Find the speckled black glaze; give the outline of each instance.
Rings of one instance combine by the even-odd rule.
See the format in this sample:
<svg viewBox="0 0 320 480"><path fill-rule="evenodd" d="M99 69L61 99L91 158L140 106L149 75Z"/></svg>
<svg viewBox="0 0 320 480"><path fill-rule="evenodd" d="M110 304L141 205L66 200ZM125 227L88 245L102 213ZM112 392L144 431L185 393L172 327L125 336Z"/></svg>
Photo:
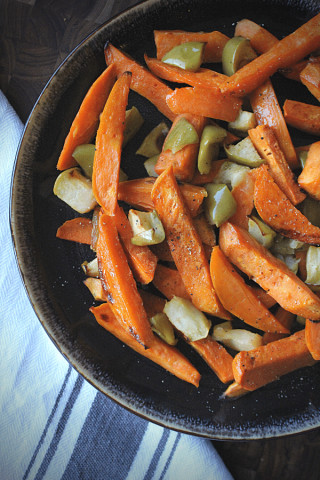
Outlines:
<svg viewBox="0 0 320 480"><path fill-rule="evenodd" d="M141 62L145 51L151 56L155 53L152 34L153 29L220 30L232 37L235 22L245 17L261 23L280 38L320 11L320 1L280 1L150 0L130 9L93 32L65 61L54 74L37 102L27 123L16 162L12 185L11 226L19 266L30 300L41 323L56 346L78 371L98 389L127 409L151 421L182 432L218 439L246 440L286 435L304 431L320 425L320 365L290 374L278 381L234 402L224 402L218 399L225 388L196 353L180 342L179 347L201 372L202 376L199 389L181 381L124 346L98 325L88 310L93 303L91 295L83 285L84 275L79 264L93 256L89 248L54 238L57 227L65 221L77 215L52 194L52 189L57 173L55 165L68 129L86 91L105 66L103 48L107 40L124 49ZM146 119L138 136L124 152L124 169L132 177L145 175L141 158L136 158L134 153L141 140L162 118L153 106L131 92L130 104L136 104ZM291 81L289 91L282 78L275 75L274 82L281 105L285 97L314 101L300 84ZM307 143L310 139L293 130L295 144Z"/></svg>

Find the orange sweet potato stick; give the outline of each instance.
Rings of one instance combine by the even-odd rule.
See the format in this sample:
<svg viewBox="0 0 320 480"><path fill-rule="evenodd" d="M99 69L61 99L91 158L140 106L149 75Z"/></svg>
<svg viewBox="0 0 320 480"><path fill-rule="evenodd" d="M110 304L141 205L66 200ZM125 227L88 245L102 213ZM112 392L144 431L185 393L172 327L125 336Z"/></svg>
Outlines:
<svg viewBox="0 0 320 480"><path fill-rule="evenodd" d="M221 167L227 160L223 159L224 160L216 160L212 162L210 172L207 174L201 174L197 169L194 176L190 183L194 185L198 185L199 186L204 185L207 183L211 183L218 173Z"/></svg>
<svg viewBox="0 0 320 480"><path fill-rule="evenodd" d="M314 360L320 360L320 321L313 321L309 319L306 319L305 330L305 336L307 347L311 354Z"/></svg>
<svg viewBox="0 0 320 480"><path fill-rule="evenodd" d="M308 219L293 205L282 191L277 185L269 173L267 165L262 165L259 170L255 184L254 198L255 206L262 220L274 230L289 238L296 239L305 243L316 245L320 245L320 229L310 223Z"/></svg>
<svg viewBox="0 0 320 480"><path fill-rule="evenodd" d="M295 31L278 42L269 50L258 57L240 69L227 80L225 84L221 87L222 92L237 95L242 97L250 93L263 83L279 69L285 68L299 61L320 47L320 14L318 14Z"/></svg>
<svg viewBox="0 0 320 480"><path fill-rule="evenodd" d="M231 382L234 378L232 366L233 358L222 345L217 342L209 335L205 338L200 340L188 342L203 359L207 364L214 372L223 383Z"/></svg>
<svg viewBox="0 0 320 480"><path fill-rule="evenodd" d="M108 303L104 303L98 307L91 307L90 310L94 315L98 323L104 328L115 336L121 341L137 352L165 369L179 378L198 387L201 376L200 374L187 358L174 347L167 344L158 337L154 335L150 344L150 348L146 349L131 336L122 326Z"/></svg>
<svg viewBox="0 0 320 480"><path fill-rule="evenodd" d="M305 68L308 63L309 59L304 59L294 64L283 69L280 69L279 72L287 78L298 82L301 82L300 74L304 68Z"/></svg>
<svg viewBox="0 0 320 480"><path fill-rule="evenodd" d="M248 217L252 212L254 208L254 190L255 180L257 175L258 169L256 168L250 170L243 180L236 185L231 191L232 195L237 203L237 209L235 213L229 220L231 222L242 226L247 229L248 227Z"/></svg>
<svg viewBox="0 0 320 480"><path fill-rule="evenodd" d="M274 314L276 318L280 321L282 325L288 329L290 331L291 328L295 318L294 314L284 309L280 306L278 306L277 309ZM263 336L263 343L266 344L288 336L288 334L282 333L278 333L266 332Z"/></svg>
<svg viewBox="0 0 320 480"><path fill-rule="evenodd" d="M206 216L203 212L197 216L193 218L193 222L196 229L201 239L202 243L212 247L216 245L216 236L215 231L213 225L209 224Z"/></svg>
<svg viewBox="0 0 320 480"><path fill-rule="evenodd" d="M178 180L186 182L190 181L193 177L196 169L199 147L201 137L203 129L207 123L207 119L201 116L188 114L183 114L177 116L172 125L167 137L165 138L169 138L170 133L175 127L179 120L183 118L189 122L193 126L197 133L199 138L199 143L185 145L183 148L174 153L170 150L166 148L166 139L164 142L162 150L155 166L155 172L159 175L171 164L175 175Z"/></svg>
<svg viewBox="0 0 320 480"><path fill-rule="evenodd" d="M99 117L102 111L116 79L116 68L112 66L104 71L91 86L82 102L78 112L72 124L69 132L65 140L64 145L59 157L57 165L57 170L64 170L78 164L72 156L75 149L78 145L89 143L95 135L99 124Z"/></svg>
<svg viewBox="0 0 320 480"><path fill-rule="evenodd" d="M131 73L126 72L117 80L108 98L101 117L96 139L96 149L94 159L92 181L93 192L97 201L103 208L106 214L111 215L115 215L118 200L117 196L122 146L125 123L125 113L128 100L131 78Z"/></svg>
<svg viewBox="0 0 320 480"><path fill-rule="evenodd" d="M308 89L317 100L320 101L320 63L318 60L317 62L313 61L309 61L303 70L301 71L300 76L301 81Z"/></svg>
<svg viewBox="0 0 320 480"><path fill-rule="evenodd" d="M304 168L298 178L298 182L301 187L313 198L320 201L320 140L311 145Z"/></svg>
<svg viewBox="0 0 320 480"><path fill-rule="evenodd" d="M165 298L163 298L157 295L155 295L145 290L139 288L139 292L142 299L145 310L149 319L153 317L155 315L159 313L162 313L165 306L166 301Z"/></svg>
<svg viewBox="0 0 320 480"><path fill-rule="evenodd" d="M293 100L286 99L284 103L283 108L284 117L288 125L310 134L316 135L320 135L320 106L317 106Z"/></svg>
<svg viewBox="0 0 320 480"><path fill-rule="evenodd" d="M307 347L305 339L305 331L303 330L290 336L257 348L253 350L240 352L234 357L233 364L233 369L235 381L247 390L252 391L278 379L281 376L301 368L314 365L316 362L312 357Z"/></svg>
<svg viewBox="0 0 320 480"><path fill-rule="evenodd" d="M137 246L130 242L133 236L132 228L129 221L125 213L121 207L117 207L115 215L115 224L121 239L124 250L127 255L128 262L135 278L139 282L143 284L149 284L153 279L157 263L157 256L152 252L148 246Z"/></svg>
<svg viewBox="0 0 320 480"><path fill-rule="evenodd" d="M127 71L133 73L130 88L147 99L154 104L157 109L173 122L175 115L169 108L166 103L166 96L173 90L157 77L154 75L146 68L109 43L105 47L105 57L107 65L115 64L117 76L118 76Z"/></svg>
<svg viewBox="0 0 320 480"><path fill-rule="evenodd" d="M290 330L295 319L295 318L294 314L284 309L280 306L278 306L275 312L275 315L278 320L288 329Z"/></svg>
<svg viewBox="0 0 320 480"><path fill-rule="evenodd" d="M166 100L169 107L175 114L189 113L202 116L229 122L235 121L238 115L242 105L242 99L233 97L232 95L222 93L216 90L196 86L194 87L185 87L176 89L171 93L167 95Z"/></svg>
<svg viewBox="0 0 320 480"><path fill-rule="evenodd" d="M259 54L265 53L277 44L278 39L272 34L261 26L252 21L247 19L243 19L237 23L235 31L235 36L241 36L250 40L250 43L253 49ZM307 59L300 60L302 61L289 66L284 69L280 69L281 73L288 78L293 80L300 81L300 73L308 63Z"/></svg>
<svg viewBox="0 0 320 480"><path fill-rule="evenodd" d="M150 211L154 210L154 206L151 197L151 192L155 181L155 177L144 177L146 178L141 178L120 182L118 188L118 200L123 201L136 208L139 208L143 210Z"/></svg>
<svg viewBox="0 0 320 480"><path fill-rule="evenodd" d="M269 343L274 342L283 338L288 337L289 334L280 333L266 332L263 334L262 341L264 345L265 345Z"/></svg>
<svg viewBox="0 0 320 480"><path fill-rule="evenodd" d="M209 263L210 261L212 249L213 247L204 243L203 244L203 245L205 253L206 258Z"/></svg>
<svg viewBox="0 0 320 480"><path fill-rule="evenodd" d="M131 180L119 183L118 192L118 200L124 201L132 206L145 210L151 211L155 208L151 196L151 192L155 182L155 178L151 177ZM186 183L179 185L181 191L192 217L197 215L200 212L203 200L207 195L207 191L202 187Z"/></svg>
<svg viewBox="0 0 320 480"><path fill-rule="evenodd" d="M295 257L299 260L298 269L298 274L300 278L304 281L306 280L307 276L307 264L306 260L307 256L307 250L300 251L296 250L295 253Z"/></svg>
<svg viewBox="0 0 320 480"><path fill-rule="evenodd" d="M219 89L219 87L228 77L222 73L216 72L210 69L200 68L195 72L177 67L173 65L167 64L155 58L150 58L145 53L144 58L149 69L157 76L165 80L173 82L186 84L192 86L197 86L205 88Z"/></svg>
<svg viewBox="0 0 320 480"><path fill-rule="evenodd" d="M97 244L97 254L100 276L104 289L109 295L113 310L117 318L128 334L135 338L144 347L148 347L152 344L153 338L153 334L143 304L141 297L138 292L136 283L119 239L114 217L102 214L99 219L99 236Z"/></svg>
<svg viewBox="0 0 320 480"><path fill-rule="evenodd" d="M260 55L266 52L276 45L279 41L276 37L263 27L252 21L248 19L243 19L237 23L235 30L234 36L241 36L250 40L251 47Z"/></svg>
<svg viewBox="0 0 320 480"><path fill-rule="evenodd" d="M56 237L62 239L73 241L90 245L91 243L92 226L92 222L89 218L83 217L78 217L67 221L57 229Z"/></svg>
<svg viewBox="0 0 320 480"><path fill-rule="evenodd" d="M157 256L158 260L166 262L174 262L168 243L165 238L165 240L158 244L152 245L149 247L153 253Z"/></svg>
<svg viewBox="0 0 320 480"><path fill-rule="evenodd" d="M244 395L249 393L249 391L245 389L240 385L236 382L234 382L236 381L232 382L221 396L220 399L223 400L234 400L239 398Z"/></svg>
<svg viewBox="0 0 320 480"><path fill-rule="evenodd" d="M237 272L220 248L217 246L212 249L210 264L210 272L215 290L222 304L228 311L242 320L246 323L260 330L267 332L273 332L288 333L290 332L264 305L255 294L254 290L246 284L244 280Z"/></svg>
<svg viewBox="0 0 320 480"><path fill-rule="evenodd" d="M210 274L209 266L201 240L193 224L192 219L176 180L171 166L157 178L152 191L152 199L156 209L164 227L168 243L177 268L181 275L182 280L188 292L192 299L193 304L200 310L217 316L223 318L229 319L230 315L222 306L214 290Z"/></svg>
<svg viewBox="0 0 320 480"><path fill-rule="evenodd" d="M263 290L260 286L256 284L252 284L251 287L254 290L255 294L262 303L269 309L275 305L277 304L276 300L272 298L270 294Z"/></svg>
<svg viewBox="0 0 320 480"><path fill-rule="evenodd" d="M165 298L160 297L142 289L138 289L140 295L142 299L144 307L146 312L149 319L158 313L162 313L166 302ZM101 278L88 277L84 282L92 294L95 300L103 302L108 302L110 299L108 295L103 288Z"/></svg>
<svg viewBox="0 0 320 480"><path fill-rule="evenodd" d="M161 264L158 264L156 270L153 281L153 285L169 300L170 300L175 296L186 299L191 301L191 297L189 293L188 293L180 275L179 271Z"/></svg>
<svg viewBox="0 0 320 480"><path fill-rule="evenodd" d="M272 127L265 125L258 125L256 128L249 130L249 135L257 151L269 167L269 172L278 186L282 190L294 206L300 203L306 198L306 194L302 192L290 167L287 162L283 152L280 147Z"/></svg>
<svg viewBox="0 0 320 480"><path fill-rule="evenodd" d="M264 247L260 244L242 227L226 222L220 226L219 244L221 249L225 254L231 263L235 265L251 279L257 283L275 299L284 309L307 318L311 318L316 320L320 318L320 299L310 290L306 284L302 281L288 268L285 263L275 257Z"/></svg>
<svg viewBox="0 0 320 480"><path fill-rule="evenodd" d="M267 125L272 128L276 137L280 147L290 168L294 169L300 166L297 158L297 154L295 149L285 120L272 84L270 79L269 79L256 89L250 94L250 103L255 114L256 120L258 125Z"/></svg>
<svg viewBox="0 0 320 480"><path fill-rule="evenodd" d="M208 32L209 33L199 32L187 32L180 30L154 30L154 39L157 50L157 57L160 61L165 54L169 52L173 48L178 45L189 42L202 42L206 43L203 61L205 63L216 63L222 61L222 52L225 45L230 38L218 31Z"/></svg>

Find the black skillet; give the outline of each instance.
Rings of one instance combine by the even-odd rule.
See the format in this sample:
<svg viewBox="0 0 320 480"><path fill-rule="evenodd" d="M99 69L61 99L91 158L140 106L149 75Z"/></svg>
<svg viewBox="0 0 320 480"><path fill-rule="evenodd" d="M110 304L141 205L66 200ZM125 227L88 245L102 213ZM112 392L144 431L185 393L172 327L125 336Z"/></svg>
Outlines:
<svg viewBox="0 0 320 480"><path fill-rule="evenodd" d="M16 162L12 185L12 200L11 215L13 236L18 261L28 294L41 323L56 346L78 371L99 390L127 409L151 421L182 432L218 439L253 439L280 436L304 431L320 425L320 365L295 372L234 402L226 402L219 399L225 388L199 356L186 345L180 342L179 347L203 375L198 389L179 380L158 366L141 357L101 328L87 309L94 304L91 294L82 283L85 277L80 266L82 262L93 257L90 248L55 238L57 226L78 215L53 195L52 189L57 173L55 165L65 137L84 95L94 80L105 67L103 48L107 40L122 48L141 62L145 52L154 57L153 29L181 29L193 31L219 30L229 36L233 36L236 22L245 17L263 25L280 39L291 32L320 11L320 1L275 1L156 0L144 2L126 11L98 29L80 44L53 75L36 104L27 123ZM129 101L138 107L145 119L144 126L123 154L123 168L131 178L145 175L142 158L138 158L134 153L144 137L163 118L153 106L132 92ZM315 103L311 95L296 82L286 81L276 73L272 79L282 106L285 97ZM307 143L315 139L291 129L294 145Z"/></svg>

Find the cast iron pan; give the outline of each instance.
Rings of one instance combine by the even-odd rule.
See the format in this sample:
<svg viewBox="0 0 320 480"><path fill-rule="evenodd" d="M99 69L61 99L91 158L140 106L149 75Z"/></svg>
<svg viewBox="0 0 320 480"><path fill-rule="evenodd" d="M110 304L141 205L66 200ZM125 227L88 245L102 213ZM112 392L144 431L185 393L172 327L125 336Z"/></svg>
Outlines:
<svg viewBox="0 0 320 480"><path fill-rule="evenodd" d="M107 40L123 49L139 61L143 61L143 53L154 56L153 29L183 29L193 31L219 30L232 37L236 22L245 17L263 25L280 39L293 31L312 16L320 11L320 3L316 1L277 1L153 0L142 3L118 16L94 32L68 57L51 78L35 106L27 123L16 162L12 183L12 199L11 212L12 230L18 263L30 300L41 323L56 346L78 371L99 390L127 409L149 420L178 431L216 439L253 439L285 435L304 431L320 425L320 365L298 371L233 402L226 402L219 399L225 388L198 355L180 341L179 347L203 375L198 389L176 378L158 366L141 357L100 327L88 309L94 303L91 295L82 282L85 277L80 265L94 256L88 247L57 239L55 235L57 228L66 220L78 215L52 194L52 189L57 173L55 165L69 127L88 88L105 67L103 48ZM145 175L142 158L137 158L135 152L145 135L164 118L152 105L134 93L130 93L129 105L137 105L145 119L142 130L123 153L123 169L133 178ZM272 80L282 106L285 97L315 103L314 98L297 82L287 82L277 73ZM290 129L295 145L307 144L315 139Z"/></svg>

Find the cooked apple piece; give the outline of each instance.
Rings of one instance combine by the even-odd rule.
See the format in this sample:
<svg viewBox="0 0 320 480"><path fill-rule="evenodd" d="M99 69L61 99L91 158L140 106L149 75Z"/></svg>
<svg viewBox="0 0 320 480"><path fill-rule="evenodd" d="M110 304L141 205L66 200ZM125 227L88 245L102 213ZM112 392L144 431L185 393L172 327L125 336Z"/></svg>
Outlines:
<svg viewBox="0 0 320 480"><path fill-rule="evenodd" d="M227 347L231 348L237 351L248 351L263 345L262 336L244 329L233 329L231 324L232 323L228 321L214 326L212 335L213 339L222 343Z"/></svg>
<svg viewBox="0 0 320 480"><path fill-rule="evenodd" d="M254 168L259 166L266 162L260 156L254 146L249 136L248 136L236 144L224 145L225 151L229 159L230 160L243 165Z"/></svg>
<svg viewBox="0 0 320 480"><path fill-rule="evenodd" d="M132 108L126 111L125 123L125 127L123 135L124 135L123 141L122 148L137 134L141 127L144 122L144 119L138 109L134 106Z"/></svg>
<svg viewBox="0 0 320 480"><path fill-rule="evenodd" d="M97 257L96 259L95 257L92 261L88 262L89 261L84 261L81 265L82 268L85 274L89 277L94 277L99 278L99 273Z"/></svg>
<svg viewBox="0 0 320 480"><path fill-rule="evenodd" d="M137 154L150 158L161 153L162 147L165 139L169 131L169 129L165 122L162 122L154 128L145 138L138 150L137 149L136 154Z"/></svg>
<svg viewBox="0 0 320 480"><path fill-rule="evenodd" d="M306 283L312 285L320 285L320 247L313 246L309 246L307 253L306 262L306 266L307 274Z"/></svg>
<svg viewBox="0 0 320 480"><path fill-rule="evenodd" d="M249 40L241 36L234 36L228 40L223 49L222 56L222 66L224 74L230 76L248 63L255 59L257 56L256 52L252 48Z"/></svg>
<svg viewBox="0 0 320 480"><path fill-rule="evenodd" d="M248 134L248 130L256 127L257 125L255 113L247 111L241 109L235 121L228 123L228 130L235 135L242 137L246 137Z"/></svg>
<svg viewBox="0 0 320 480"><path fill-rule="evenodd" d="M231 189L235 187L242 182L247 174L250 170L250 168L246 166L237 164L237 163L230 161L224 161L219 170L217 174L211 183L222 184L226 184Z"/></svg>
<svg viewBox="0 0 320 480"><path fill-rule="evenodd" d="M234 215L237 209L237 204L228 187L224 184L217 184L212 183L204 185L209 195L204 199L204 209L206 216L207 220L209 224L219 226L226 221L233 215Z"/></svg>
<svg viewBox="0 0 320 480"><path fill-rule="evenodd" d="M306 322L306 318L298 315L296 316L296 320L300 325L305 326Z"/></svg>
<svg viewBox="0 0 320 480"><path fill-rule="evenodd" d="M307 247L307 245L297 240L286 237L278 233L275 237L274 240L272 247L271 246L271 251L274 255L279 254L284 256L285 255L291 255L295 253L295 250L302 249L303 247Z"/></svg>
<svg viewBox="0 0 320 480"><path fill-rule="evenodd" d="M165 238L165 232L161 221L156 211L154 210L150 212L143 212L132 209L129 210L128 218L133 232L133 236L131 240L133 244L141 246L146 245L152 245L161 243Z"/></svg>
<svg viewBox="0 0 320 480"><path fill-rule="evenodd" d="M95 150L95 144L83 144L77 146L73 152L72 156L73 156L82 169L84 173L88 178L92 179L93 164L94 160Z"/></svg>
<svg viewBox="0 0 320 480"><path fill-rule="evenodd" d="M89 277L82 283L88 288L94 299L98 301L105 302L109 300L108 298L108 294L104 291L101 280L99 278Z"/></svg>
<svg viewBox="0 0 320 480"><path fill-rule="evenodd" d="M294 274L296 274L298 273L299 261L294 255L290 254L283 255L278 253L274 253L274 256L285 263Z"/></svg>
<svg viewBox="0 0 320 480"><path fill-rule="evenodd" d="M128 180L129 177L128 176L120 167L119 176L119 182L123 182Z"/></svg>
<svg viewBox="0 0 320 480"><path fill-rule="evenodd" d="M204 52L206 43L202 42L187 42L174 47L162 57L161 61L167 64L176 66L185 70L193 71L197 71L201 65L203 61Z"/></svg>
<svg viewBox="0 0 320 480"><path fill-rule="evenodd" d="M217 160L218 157L220 144L221 144L227 135L227 131L223 128L218 125L206 125L203 130L200 141L200 144L198 156L198 169L201 174L209 174L211 167L213 161Z"/></svg>
<svg viewBox="0 0 320 480"><path fill-rule="evenodd" d="M163 147L163 151L171 150L173 154L183 149L187 145L198 144L200 139L196 130L192 124L186 118L182 116L173 126L170 130Z"/></svg>
<svg viewBox="0 0 320 480"><path fill-rule="evenodd" d="M314 225L318 227L320 227L320 203L319 201L308 196L307 196L300 205L299 208L301 211L310 222Z"/></svg>
<svg viewBox="0 0 320 480"><path fill-rule="evenodd" d="M183 298L174 296L170 301L166 302L164 310L170 321L177 330L183 334L188 341L195 341L206 338L211 327L211 322L204 314L204 313L197 309L190 301Z"/></svg>
<svg viewBox="0 0 320 480"><path fill-rule="evenodd" d="M92 184L91 180L84 176L81 172L80 168L74 167L69 169L62 171L57 178L54 185L53 191L56 196L62 200L79 213L86 213L91 211L97 204L97 203L92 190Z"/></svg>
<svg viewBox="0 0 320 480"><path fill-rule="evenodd" d="M159 155L155 155L155 156L149 158L144 162L144 166L147 172L150 177L158 177L158 175L155 171L155 166L159 157Z"/></svg>
<svg viewBox="0 0 320 480"><path fill-rule="evenodd" d="M252 214L248 221L248 230L251 235L261 244L266 248L270 249L273 244L276 233L267 225L260 219Z"/></svg>
<svg viewBox="0 0 320 480"><path fill-rule="evenodd" d="M157 334L160 338L170 345L176 345L178 340L175 336L173 326L169 320L167 315L163 312L158 313L149 319L152 327L153 332Z"/></svg>

